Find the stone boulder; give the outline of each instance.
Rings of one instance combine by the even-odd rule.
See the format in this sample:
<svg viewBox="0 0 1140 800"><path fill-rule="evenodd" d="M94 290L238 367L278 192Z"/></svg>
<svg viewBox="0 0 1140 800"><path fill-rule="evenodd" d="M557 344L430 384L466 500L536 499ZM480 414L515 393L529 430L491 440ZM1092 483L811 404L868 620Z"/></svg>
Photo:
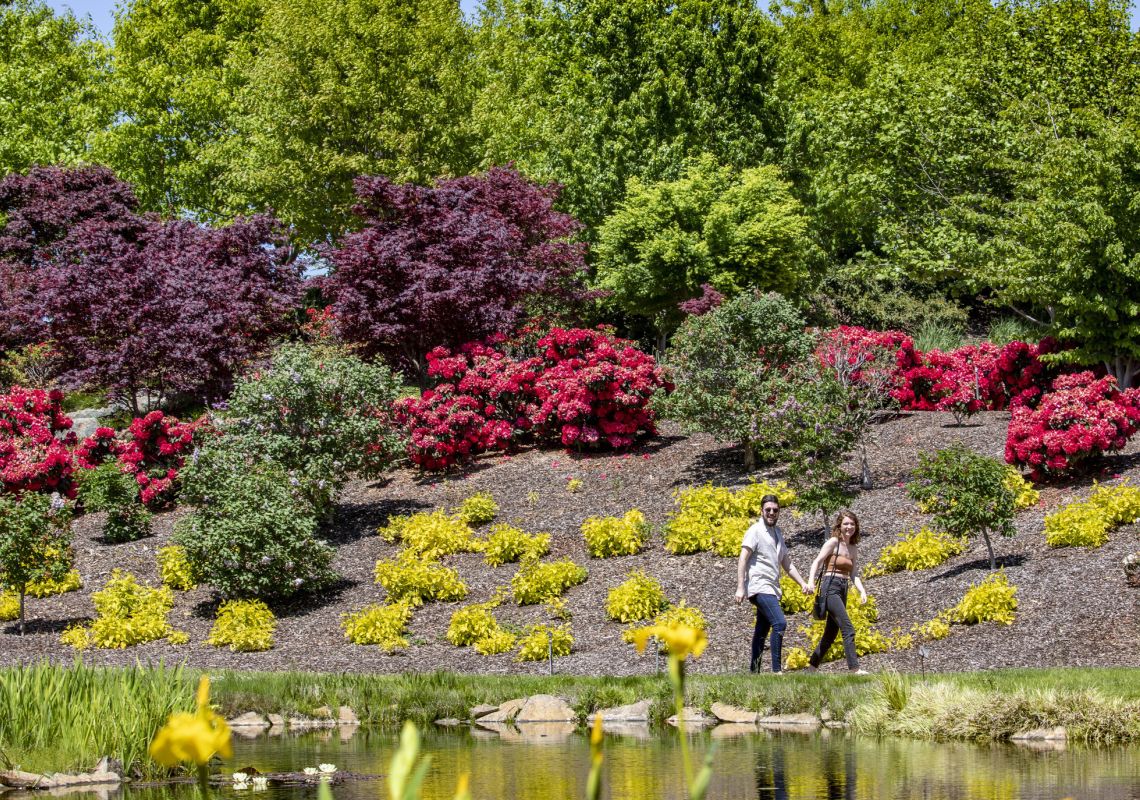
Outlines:
<svg viewBox="0 0 1140 800"><path fill-rule="evenodd" d="M665 722L676 727L682 718L687 728L707 727L716 724L716 720L706 714L698 708L690 707L684 707L680 715L674 715L668 718Z"/></svg>
<svg viewBox="0 0 1140 800"><path fill-rule="evenodd" d="M518 698L504 702L494 711L479 717L476 721L480 724L486 723L491 724L501 724L513 721L527 700L527 698Z"/></svg>
<svg viewBox="0 0 1140 800"><path fill-rule="evenodd" d="M232 728L244 728L265 729L270 727L270 721L261 715L255 712L247 712L227 721L227 724Z"/></svg>
<svg viewBox="0 0 1140 800"><path fill-rule="evenodd" d="M710 710L719 721L727 723L736 723L753 724L761 717L758 713L747 710L720 702L712 703Z"/></svg>
<svg viewBox="0 0 1140 800"><path fill-rule="evenodd" d="M515 723L534 722L577 722L577 715L567 702L562 698L550 695L535 695L528 698L518 711L515 717Z"/></svg>
<svg viewBox="0 0 1140 800"><path fill-rule="evenodd" d="M498 706L487 704L480 704L471 709L470 714L471 719L477 719L498 710Z"/></svg>
<svg viewBox="0 0 1140 800"><path fill-rule="evenodd" d="M653 700L645 699L634 703L616 707L600 709L589 716L588 723L592 724L596 715L601 714L604 723L641 722L648 722L650 718L649 713ZM606 730L610 730L607 725Z"/></svg>
<svg viewBox="0 0 1140 800"><path fill-rule="evenodd" d="M1058 726L1053 728L1041 728L1021 731L1016 733L1011 736L1011 741L1067 741L1067 730L1062 726Z"/></svg>

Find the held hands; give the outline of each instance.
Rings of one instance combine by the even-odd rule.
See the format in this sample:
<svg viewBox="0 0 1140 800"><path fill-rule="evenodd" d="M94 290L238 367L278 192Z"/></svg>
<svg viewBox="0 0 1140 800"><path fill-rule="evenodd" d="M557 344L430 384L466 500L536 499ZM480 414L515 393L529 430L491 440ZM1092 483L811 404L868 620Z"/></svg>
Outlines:
<svg viewBox="0 0 1140 800"><path fill-rule="evenodd" d="M803 594L808 595L814 594L814 589L811 583L807 582L801 583L801 587Z"/></svg>

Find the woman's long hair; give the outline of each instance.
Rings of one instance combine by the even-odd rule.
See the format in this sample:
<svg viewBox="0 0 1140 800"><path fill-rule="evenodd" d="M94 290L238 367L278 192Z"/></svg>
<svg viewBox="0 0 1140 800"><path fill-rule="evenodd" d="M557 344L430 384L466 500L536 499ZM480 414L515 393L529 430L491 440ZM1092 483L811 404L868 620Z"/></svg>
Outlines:
<svg viewBox="0 0 1140 800"><path fill-rule="evenodd" d="M840 540L842 523L845 518L849 518L855 523L855 531L852 536L850 542L852 544L858 544L861 536L861 530L859 520L855 513L849 510L843 510L839 512L831 533L832 538Z"/></svg>

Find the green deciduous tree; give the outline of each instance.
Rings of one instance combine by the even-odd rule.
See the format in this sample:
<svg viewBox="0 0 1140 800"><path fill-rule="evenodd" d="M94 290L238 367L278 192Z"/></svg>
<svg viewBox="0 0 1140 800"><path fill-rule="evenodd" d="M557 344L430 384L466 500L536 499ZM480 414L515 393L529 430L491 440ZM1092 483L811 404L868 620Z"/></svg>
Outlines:
<svg viewBox="0 0 1140 800"><path fill-rule="evenodd" d="M522 171L541 180L555 180L565 185L564 206L589 226L598 224L622 197L630 176L649 182L678 177L687 158L699 152L711 152L720 162L740 168L758 163L775 153L778 121L770 93L774 70L775 24L750 0L642 0L616 3L605 0L488 0L481 11L476 34L476 65L481 87L474 106L473 123L480 137L484 167L514 160Z"/></svg>
<svg viewBox="0 0 1140 800"><path fill-rule="evenodd" d="M780 403L787 398L786 376L793 367L807 363L812 351L812 338L805 332L803 318L790 302L776 294L760 295L748 292L738 295L706 314L688 318L678 330L664 360L676 385L673 394L658 399L662 413L679 421L686 431L705 431L721 441L741 443L746 467L753 468L758 458L776 458L785 442L784 427L780 421Z"/></svg>
<svg viewBox="0 0 1140 800"><path fill-rule="evenodd" d="M89 24L78 20L71 13L57 15L45 4L36 0L13 0L0 4L0 176L37 164L76 163L87 159L88 138L104 124L105 119L97 101L106 75L106 50Z"/></svg>
<svg viewBox="0 0 1140 800"><path fill-rule="evenodd" d="M220 180L229 167L229 138L233 135L238 93L247 80L243 66L257 43L264 0L129 0L117 14L112 55L113 71L104 96L104 104L113 117L113 123L94 140L94 155L132 185L143 207L173 215L187 210L200 217L215 218L228 215Z"/></svg>
<svg viewBox="0 0 1140 800"><path fill-rule="evenodd" d="M975 453L960 443L955 444L934 454L920 453L920 464L907 488L908 494L925 510L933 515L941 530L956 536L974 536L981 532L987 546L991 570L997 569L990 532L1008 536L1014 535L1015 497L1005 483L1008 474L1006 465L999 460Z"/></svg>
<svg viewBox="0 0 1140 800"><path fill-rule="evenodd" d="M646 185L634 177L624 200L599 228L596 251L597 287L611 293L612 301L626 313L654 319L661 340L683 317L677 304L700 294L705 282L727 296L748 288L794 296L807 277L813 246L807 235L808 220L775 166L751 168L738 173L706 156L690 164L680 178Z"/></svg>
<svg viewBox="0 0 1140 800"><path fill-rule="evenodd" d="M71 554L69 516L65 508L53 506L53 500L45 494L27 493L19 496L4 492L0 497L0 587L11 589L19 595L19 633L23 635L25 626L25 595L29 584L36 581L62 580L71 567Z"/></svg>

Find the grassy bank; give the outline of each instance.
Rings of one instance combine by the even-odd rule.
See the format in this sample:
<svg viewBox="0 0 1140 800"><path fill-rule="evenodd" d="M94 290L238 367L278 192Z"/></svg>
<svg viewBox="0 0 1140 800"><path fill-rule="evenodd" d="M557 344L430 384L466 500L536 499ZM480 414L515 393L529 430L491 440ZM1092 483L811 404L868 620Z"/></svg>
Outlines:
<svg viewBox="0 0 1140 800"><path fill-rule="evenodd" d="M1002 740L1022 729L1065 725L1074 741L1109 744L1140 741L1140 685L1134 669L1054 669L932 675L924 681L914 676L865 676L790 674L781 677L736 675L694 676L688 681L689 703L706 708L718 700L768 714L829 711L859 733L976 741ZM134 765L144 776L156 768L144 754L149 740L171 711L191 708L197 672L176 668L104 669L79 665L0 669L0 751L9 762L34 770L88 769L104 754ZM303 716L322 706L350 705L365 724L392 725L409 718L423 725L441 717L466 717L471 706L540 693L561 695L569 700L583 720L595 709L653 698L653 718L660 720L671 714L668 685L663 677L482 676L447 673L392 675L225 672L213 675L212 698L227 717L246 711Z"/></svg>

